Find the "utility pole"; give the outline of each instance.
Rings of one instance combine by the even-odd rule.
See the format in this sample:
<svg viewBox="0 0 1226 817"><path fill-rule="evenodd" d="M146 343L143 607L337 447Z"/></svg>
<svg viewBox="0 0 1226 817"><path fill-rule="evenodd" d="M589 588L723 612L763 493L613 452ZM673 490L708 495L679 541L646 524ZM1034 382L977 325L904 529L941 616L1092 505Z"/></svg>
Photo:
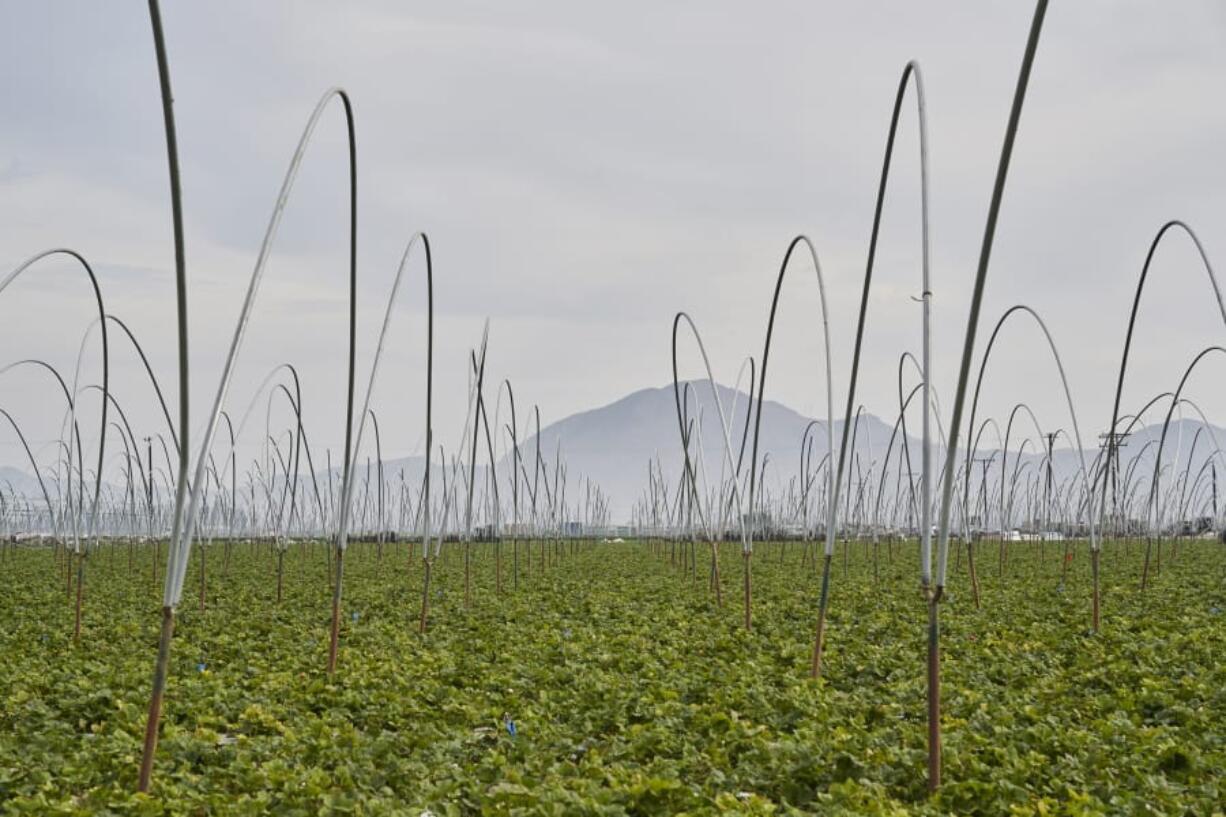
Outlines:
<svg viewBox="0 0 1226 817"><path fill-rule="evenodd" d="M1104 463L1104 479L1109 475L1111 480L1112 508L1112 536L1118 536L1120 519L1119 518L1118 493L1119 461L1120 452L1130 434L1126 432L1109 431L1099 435L1100 439L1100 449L1106 447L1107 451Z"/></svg>
<svg viewBox="0 0 1226 817"><path fill-rule="evenodd" d="M150 515L150 534L153 535L153 458L151 440L152 436L146 436L145 439L147 446L147 483L146 487L148 507Z"/></svg>
<svg viewBox="0 0 1226 817"><path fill-rule="evenodd" d="M1216 463L1212 460L1210 464L1211 469L1212 489L1212 506L1214 525L1217 526L1218 512L1218 496L1216 472Z"/></svg>
<svg viewBox="0 0 1226 817"><path fill-rule="evenodd" d="M1047 458L1045 478L1044 528L1050 530L1051 522L1051 494L1053 479L1053 464L1052 459L1053 455L1055 434L1050 432L1046 435L1047 439ZM1043 536L1045 538L1046 532L1045 529Z"/></svg>
<svg viewBox="0 0 1226 817"><path fill-rule="evenodd" d="M154 476L153 471L152 436L145 436L147 447L147 480L146 484L147 506L149 517L149 535L153 542L153 557L152 572L153 582L156 586L158 576L158 567L160 560L160 542L156 536L155 529L153 495L153 482ZM139 458L139 451L136 456Z"/></svg>
<svg viewBox="0 0 1226 817"><path fill-rule="evenodd" d="M988 457L975 457L973 461L982 465L981 476L981 490L982 516L980 522L980 526L981 530L986 529L987 525L988 511L986 484L987 470L996 457L996 453L994 453Z"/></svg>

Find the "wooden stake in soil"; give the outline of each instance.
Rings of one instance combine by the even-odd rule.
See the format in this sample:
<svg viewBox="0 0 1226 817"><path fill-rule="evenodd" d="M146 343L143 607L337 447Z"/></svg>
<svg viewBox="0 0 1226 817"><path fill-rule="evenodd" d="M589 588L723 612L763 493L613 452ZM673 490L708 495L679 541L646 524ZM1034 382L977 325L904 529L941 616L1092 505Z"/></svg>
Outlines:
<svg viewBox="0 0 1226 817"><path fill-rule="evenodd" d="M980 590L974 558L974 543L968 531L967 538L967 554L969 575L971 580L975 610L981 609Z"/></svg>
<svg viewBox="0 0 1226 817"><path fill-rule="evenodd" d="M334 675L337 658L339 637L339 629L344 557L344 549L339 547L336 551L336 568L334 588L332 603L332 616L327 671L329 676Z"/></svg>
<svg viewBox="0 0 1226 817"><path fill-rule="evenodd" d="M819 613L811 665L811 677L815 679L821 677L821 668L825 626L828 604L832 555L828 553L824 556L823 574L819 607Z"/></svg>
<svg viewBox="0 0 1226 817"><path fill-rule="evenodd" d="M419 634L425 634L427 630L428 607L431 575L431 560L427 557L423 559L424 568L422 601L419 628Z"/></svg>
<svg viewBox="0 0 1226 817"><path fill-rule="evenodd" d="M743 576L744 584L743 590L744 598L744 626L747 631L752 630L752 606L751 583L751 560L752 552L747 550L743 552L744 560Z"/></svg>
<svg viewBox="0 0 1226 817"><path fill-rule="evenodd" d="M84 568L86 552L82 551L78 556L77 561L77 571L76 592L74 626L73 638L74 642L79 640L81 629L81 622L83 595L84 575Z"/></svg>
<svg viewBox="0 0 1226 817"><path fill-rule="evenodd" d="M174 628L174 609L166 605L162 611L162 619L158 653L153 680L153 688L146 726L141 765L139 774L138 791L149 792L154 757L156 752L162 702L166 685L171 641Z"/></svg>
<svg viewBox="0 0 1226 817"><path fill-rule="evenodd" d="M927 670L929 691L927 712L928 728L928 789L930 793L936 792L941 782L940 686L939 609L938 605L942 594L942 589L939 585L934 592L929 593L928 604L928 649Z"/></svg>

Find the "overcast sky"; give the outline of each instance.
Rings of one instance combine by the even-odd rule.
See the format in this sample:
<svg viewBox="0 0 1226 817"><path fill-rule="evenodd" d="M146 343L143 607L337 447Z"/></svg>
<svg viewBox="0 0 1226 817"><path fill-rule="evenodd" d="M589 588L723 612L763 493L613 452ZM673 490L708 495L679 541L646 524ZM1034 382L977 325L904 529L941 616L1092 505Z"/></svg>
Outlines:
<svg viewBox="0 0 1226 817"><path fill-rule="evenodd" d="M908 58L920 60L926 85L930 135L936 387L948 420L968 301L995 166L1032 10L1027 3L558 3L167 2L163 11L178 121L185 201L195 420L210 402L257 249L298 136L322 91L338 84L355 100L359 157L359 382L364 382L386 293L405 242L418 229L432 237L436 274L436 435L454 447L465 402L465 356L490 318L489 378L512 380L522 416L538 402L545 423L670 379L669 334L674 312L686 309L702 329L718 378L731 383L745 355L760 356L773 281L788 240L802 232L813 238L827 276L837 405L842 406L881 155L898 77ZM1004 308L1023 301L1044 315L1063 354L1086 438L1105 429L1132 292L1151 237L1167 218L1183 218L1199 230L1211 260L1226 257L1226 109L1219 103L1226 74L1226 6L1213 2L1111 2L1052 3L1026 101L987 286L981 344ZM74 246L99 268L107 309L133 326L173 401L175 376L171 223L160 102L147 8L142 2L28 2L0 1L0 262L6 270L45 247ZM240 415L266 372L285 361L301 369L314 448L342 444L347 181L340 108L327 113L303 166L248 337L229 409ZM899 354L920 349L917 125L909 105L900 134L864 351L861 400L871 412L893 418ZM1180 236L1161 251L1141 312L1126 409L1174 386L1189 360L1224 331L1211 291L1187 241ZM0 364L37 355L70 373L92 304L77 270L49 263L0 296ZM766 394L814 416L825 415L818 298L811 273L798 266L786 287ZM420 447L424 377L423 278L418 264L408 282L376 405L389 455ZM1002 416L1025 399L1048 427L1070 426L1053 363L1034 327L1020 320L1004 334L985 386L987 412ZM57 436L60 405L48 378L30 370L0 377L0 401L44 444ZM115 338L115 391L138 435L163 428L136 357ZM1222 417L1222 361L1210 360L1188 390L1211 416ZM87 357L81 382L98 379L97 355ZM12 463L19 451L6 430L0 452ZM691 345L684 374L701 371Z"/></svg>

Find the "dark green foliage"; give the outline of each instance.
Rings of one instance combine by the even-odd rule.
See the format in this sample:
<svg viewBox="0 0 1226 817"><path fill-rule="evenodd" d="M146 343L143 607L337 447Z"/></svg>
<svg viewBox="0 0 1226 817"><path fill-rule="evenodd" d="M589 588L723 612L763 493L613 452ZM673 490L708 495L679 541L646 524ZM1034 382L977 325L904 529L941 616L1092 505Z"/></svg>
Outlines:
<svg viewBox="0 0 1226 817"><path fill-rule="evenodd" d="M0 562L9 589L0 601L0 814L23 814L492 814L1182 814L1220 814L1226 788L1226 587L1226 553L1211 543L1185 544L1144 595L1136 589L1140 551L1109 542L1104 555L1104 633L1088 636L1088 567L1081 545L1064 592L1057 592L1062 547L1049 545L1041 567L1035 545L1013 545L1007 576L982 575L984 610L974 612L963 572L953 570L944 623L945 786L932 801L925 792L925 617L914 544L887 565L884 544L879 586L862 545L853 545L849 576L836 568L823 681L807 679L818 582L796 546L761 545L755 554L755 630L744 633L737 600L740 554L725 548L725 609L715 610L703 575L684 578L642 544L585 545L540 576L535 567L516 593L495 597L491 545L476 547L474 607L465 612L459 554L439 562L430 634L416 635L421 565L388 545L381 563L367 545L349 551L339 671L331 684L324 675L330 595L322 549L294 545L286 556L286 601L275 607L275 559L270 551L237 544L224 578L220 545L210 551L208 611L196 609L194 564L180 616L152 796L133 794L157 635L159 588L150 581L148 552L137 552L142 571L129 576L124 545L91 556L83 641L71 644L72 610L49 552L24 550Z"/></svg>

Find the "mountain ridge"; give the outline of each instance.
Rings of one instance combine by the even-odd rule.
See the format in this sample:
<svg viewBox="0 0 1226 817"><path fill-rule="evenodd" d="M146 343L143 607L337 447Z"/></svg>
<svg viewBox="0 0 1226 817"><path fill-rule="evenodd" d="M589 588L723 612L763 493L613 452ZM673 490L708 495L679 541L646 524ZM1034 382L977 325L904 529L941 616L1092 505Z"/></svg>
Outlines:
<svg viewBox="0 0 1226 817"><path fill-rule="evenodd" d="M674 488L680 478L683 455L674 386L670 384L639 389L604 404L569 415L540 428L540 455L547 465L547 479L553 483L555 456L560 450L572 486L582 477L601 488L610 503L611 522L624 523L647 486L649 462ZM705 485L715 485L741 461L747 463L752 451L753 427L746 428L749 409L748 394L717 383L720 407L715 405L709 380L695 380L678 383L692 430L691 461ZM817 470L827 453L826 421L805 416L778 401L767 399L762 404L761 435L758 448L759 485L778 497L799 474L803 437L810 471ZM1193 466L1204 468L1217 443L1226 442L1226 430L1187 418L1172 421L1163 460L1175 462L1174 472L1187 473L1191 483ZM896 424L862 411L848 466L853 474L880 473L880 463L890 448L892 469L898 452L889 445ZM384 460L384 486L398 485L402 473L408 490L417 491L426 462L422 454ZM21 468L0 465L0 485L12 485L12 493L41 501L36 479ZM1081 461L1067 434L1059 435L1067 446L1053 450L1053 471L1057 480L1079 477ZM1019 452L1016 441L1009 441L1008 468L1041 469L1046 455L1032 444ZM1155 448L1161 424L1135 427L1124 449L1124 459L1145 447ZM506 433L496 443L499 455L496 467L505 504L511 457ZM532 475L538 437L532 432L520 444L522 469ZM918 470L919 441L911 434L896 434L893 446L908 445L913 469ZM363 456L355 466L355 503L363 497L368 457ZM977 454L987 458L999 453L999 441L982 439ZM478 471L483 475L489 466L484 441L478 446ZM728 426L731 450L727 453L719 419L721 406ZM842 419L833 422L833 446L841 444ZM577 487L570 487L567 498L571 508L581 498ZM1084 450L1086 466L1091 468L1097 449ZM432 481L443 475L437 460L432 466ZM317 479L327 480L327 469L318 472ZM332 469L334 482L339 479L339 468ZM960 447L959 459L966 457L966 447ZM372 457L370 463L372 479L376 468ZM942 465L934 458L933 471Z"/></svg>

